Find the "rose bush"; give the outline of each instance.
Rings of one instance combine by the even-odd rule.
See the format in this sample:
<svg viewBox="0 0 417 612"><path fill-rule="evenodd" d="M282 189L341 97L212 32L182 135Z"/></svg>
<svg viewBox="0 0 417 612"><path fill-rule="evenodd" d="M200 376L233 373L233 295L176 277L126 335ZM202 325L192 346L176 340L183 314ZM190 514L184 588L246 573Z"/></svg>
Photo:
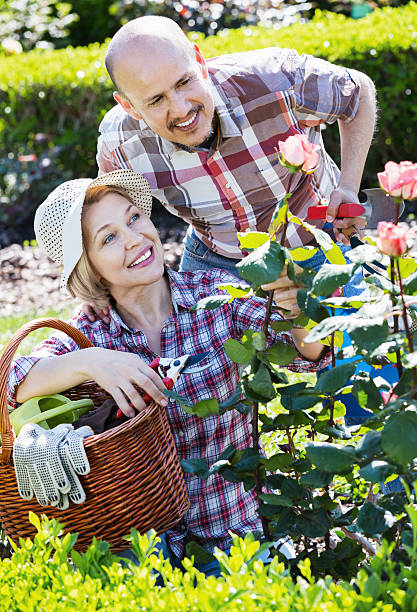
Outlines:
<svg viewBox="0 0 417 612"><path fill-rule="evenodd" d="M417 260L406 253L408 231L393 225L381 244L368 237L365 243L349 251L349 264L329 235L292 214L288 209L288 194L278 205L268 232L249 232L239 236L241 247L251 253L238 264L240 275L250 286L239 283L222 287L226 293L207 304L198 304L196 308L215 308L232 299L245 299L245 295L262 294L261 285L274 281L286 265L289 276L299 283L297 302L303 314L294 321L283 319L270 325L270 314L274 308L271 294L267 300L263 330L257 333L247 329L240 341L230 340L224 345L228 358L242 366L240 386L229 400L219 405L213 398L185 408L198 415L218 414L233 409L252 414L253 447L241 450L229 446L210 467L201 459L188 461L183 469L205 479L217 474L256 491L263 528L261 539L271 542L288 535L299 546L297 559L285 562L293 566L308 556L314 575L328 574L346 579L353 575L365 555L375 555L375 542L384 538L390 543L390 557L409 564L408 544L413 539L406 509L408 491L412 504L416 504L417 464L417 359L411 322L416 322ZM307 326L311 331L305 341L324 341L330 345L333 367L311 382L300 377L291 383L283 369L293 358L295 354L279 343L266 350L266 338L271 326L276 331L288 330L297 325ZM309 247L288 250L283 242L289 222L300 225L312 234L328 260L316 274L312 269L296 272L294 262L308 259L317 249ZM371 261L386 265L386 250L389 254L389 269L366 277L367 291L355 297L334 297L334 292L349 281L355 271ZM351 392L366 411L363 423L349 428L342 422L346 408L339 399ZM259 450L258 433L272 437L274 451L268 458ZM382 364L396 363L399 380L393 384L383 378ZM280 159L286 166L293 150L302 150L291 143L291 148L280 145ZM352 345L342 350L342 332L348 332ZM399 478L403 484L390 491L390 482ZM305 162L295 155L291 160L300 167ZM339 315L337 309L349 309L349 314ZM271 555L279 554L271 547Z"/></svg>

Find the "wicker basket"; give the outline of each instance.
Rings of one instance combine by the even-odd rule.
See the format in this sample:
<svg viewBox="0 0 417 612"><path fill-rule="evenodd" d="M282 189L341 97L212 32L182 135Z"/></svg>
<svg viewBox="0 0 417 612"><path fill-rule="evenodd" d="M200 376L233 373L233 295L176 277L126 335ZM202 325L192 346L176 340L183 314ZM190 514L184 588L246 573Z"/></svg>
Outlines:
<svg viewBox="0 0 417 612"><path fill-rule="evenodd" d="M63 522L66 531L79 534L75 549L85 550L94 536L107 540L115 552L125 549L129 546L123 538L133 527L142 533L152 528L161 533L176 524L189 508L189 501L172 434L170 429L165 410L153 403L133 418L117 427L98 435L87 438L84 442L91 469L89 475L80 478L88 499L81 505L70 504L69 509L61 511L51 506L44 508L37 503L36 498L26 502L19 496L12 459L14 436L10 423L6 394L7 379L11 362L19 343L31 332L39 328L48 327L63 331L77 342L82 349L93 346L89 340L77 329L57 319L45 318L35 320L23 326L13 335L0 360L0 434L2 444L0 458L0 521L7 535L16 541L20 537L33 537L37 530L28 522L28 512L44 513ZM63 393L70 399L91 398L97 408L109 395L95 383L87 382Z"/></svg>

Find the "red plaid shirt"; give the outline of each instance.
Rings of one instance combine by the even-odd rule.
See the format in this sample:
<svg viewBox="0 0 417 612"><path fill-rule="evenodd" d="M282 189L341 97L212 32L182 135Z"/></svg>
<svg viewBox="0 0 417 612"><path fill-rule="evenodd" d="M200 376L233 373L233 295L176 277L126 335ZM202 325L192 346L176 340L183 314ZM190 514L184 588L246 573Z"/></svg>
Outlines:
<svg viewBox="0 0 417 612"><path fill-rule="evenodd" d="M288 192L293 194L289 201L291 212L306 219L308 207L316 204L324 197L328 197L337 184L339 171L324 149L319 122L332 123L338 119L348 122L355 116L359 101L360 86L355 83L346 69L308 55L300 55L291 49L267 48L259 50L221 56L208 60L210 83L220 127L217 143L210 150L199 148L187 151L156 135L143 120L135 120L118 105L108 112L101 124L97 158L100 173L121 169L132 169L147 178L154 195L170 212L187 220L207 247L224 256L237 259L242 257L236 234L248 230L266 231L277 203ZM321 146L318 169L312 175L292 174L278 162L276 151L279 141L297 133L306 133L310 141ZM312 237L295 224L290 224L287 233L288 246L294 247L311 242ZM320 228L324 222L316 221Z"/></svg>
<svg viewBox="0 0 417 612"><path fill-rule="evenodd" d="M215 396L220 402L229 398L237 386L241 367L230 361L224 350L224 342L231 337L240 339L245 329L261 330L265 309L265 300L259 298L237 299L214 310L189 311L200 298L222 292L217 288L220 284L236 282L236 278L223 271L217 270L195 273L178 273L168 269L173 305L173 312L161 331L161 356L174 358L186 353L190 354L211 350L207 358L209 367L202 372L180 376L173 389L193 402ZM229 530L243 536L246 532L262 529L256 510L257 506L253 490L246 493L242 484L228 482L216 474L205 480L190 474L184 475L192 506L181 522L166 534L173 553L180 557L184 551L184 537L193 538L212 553L215 545L225 550L230 544ZM210 416L202 419L188 414L174 401L170 401L167 410L176 445L179 459L203 458L210 466L230 444L240 450L251 445L251 432L250 417L231 410L221 416ZM110 349L134 352L148 363L155 357L143 332L129 328L115 310L111 309L109 326L99 320L91 324L82 311L70 322L85 334L94 345ZM74 341L64 334L57 332L34 349L28 357L20 357L13 362L9 377L8 397L11 407L16 407L15 394L16 388L39 359L80 349ZM317 362L306 361L300 354L288 368L297 371L315 371L327 365L328 356ZM279 339L294 345L290 333L275 334L271 329L270 344ZM274 313L273 319L280 318Z"/></svg>

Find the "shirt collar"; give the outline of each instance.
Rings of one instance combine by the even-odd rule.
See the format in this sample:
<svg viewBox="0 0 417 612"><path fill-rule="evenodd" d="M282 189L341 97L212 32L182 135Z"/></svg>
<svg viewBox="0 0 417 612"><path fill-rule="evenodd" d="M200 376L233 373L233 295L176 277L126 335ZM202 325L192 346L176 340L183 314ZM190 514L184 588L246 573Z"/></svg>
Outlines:
<svg viewBox="0 0 417 612"><path fill-rule="evenodd" d="M182 275L168 268L164 268L167 275L171 291L171 296L174 313L178 313L179 308L184 308L188 310L195 305L196 301L193 293L185 284ZM110 306L109 312L110 320L109 331L112 336L116 337L121 335L123 330L131 334L136 332L136 330L131 329L123 320L117 311L113 306Z"/></svg>

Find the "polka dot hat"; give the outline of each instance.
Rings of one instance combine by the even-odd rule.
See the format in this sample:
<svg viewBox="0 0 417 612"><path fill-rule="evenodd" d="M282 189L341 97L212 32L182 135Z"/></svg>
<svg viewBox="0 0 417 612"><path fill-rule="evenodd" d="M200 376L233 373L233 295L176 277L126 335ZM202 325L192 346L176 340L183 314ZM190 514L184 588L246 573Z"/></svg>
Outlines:
<svg viewBox="0 0 417 612"><path fill-rule="evenodd" d="M81 218L82 209L86 193L88 188L107 185L123 188L128 194L132 201L145 215L150 216L152 207L152 197L149 184L144 177L130 170L119 170L102 175L96 179L82 178L65 182L58 186L37 209L34 222L35 233L38 244L45 250L50 258L63 266L61 281L61 288L65 290L69 278L83 252Z"/></svg>

